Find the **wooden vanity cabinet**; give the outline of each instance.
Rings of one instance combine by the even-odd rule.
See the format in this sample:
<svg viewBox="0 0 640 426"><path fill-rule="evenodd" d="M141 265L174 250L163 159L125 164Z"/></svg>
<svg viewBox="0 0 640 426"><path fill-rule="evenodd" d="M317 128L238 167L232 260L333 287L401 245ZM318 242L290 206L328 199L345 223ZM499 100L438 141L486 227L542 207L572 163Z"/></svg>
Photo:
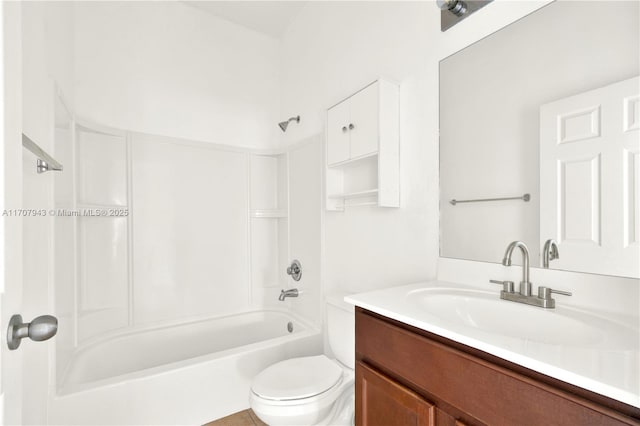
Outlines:
<svg viewBox="0 0 640 426"><path fill-rule="evenodd" d="M452 426L498 425L533 426L640 425L640 409L549 377L469 347L356 307L356 426L394 426L415 425Z"/></svg>

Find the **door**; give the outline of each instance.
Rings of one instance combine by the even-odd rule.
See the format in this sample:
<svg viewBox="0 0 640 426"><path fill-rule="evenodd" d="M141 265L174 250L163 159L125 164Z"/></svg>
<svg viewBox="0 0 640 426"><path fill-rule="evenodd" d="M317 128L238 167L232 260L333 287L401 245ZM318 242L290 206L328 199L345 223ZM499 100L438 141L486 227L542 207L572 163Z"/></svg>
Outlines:
<svg viewBox="0 0 640 426"><path fill-rule="evenodd" d="M356 425L365 426L411 425L420 426L435 426L435 406L425 400L419 395L387 377L373 370L361 362L356 363Z"/></svg>
<svg viewBox="0 0 640 426"><path fill-rule="evenodd" d="M640 76L544 105L540 108L540 244L552 237L558 242L560 258L552 262L551 266L558 269L575 270L601 274L640 277L640 173Z"/></svg>
<svg viewBox="0 0 640 426"><path fill-rule="evenodd" d="M350 99L350 158L358 158L378 151L379 139L379 98L380 82L375 82L353 95Z"/></svg>
<svg viewBox="0 0 640 426"><path fill-rule="evenodd" d="M349 105L350 101L346 100L329 109L327 113L327 164L330 165L344 161L349 159L350 132L349 128L350 118Z"/></svg>
<svg viewBox="0 0 640 426"><path fill-rule="evenodd" d="M22 420L22 367L23 351L8 351L6 335L9 319L13 314L22 312L22 217L7 214L10 209L19 209L22 205L22 162L21 129L22 116L21 101L21 5L17 2L0 2L0 67L1 72L0 93L1 110L0 117L0 133L2 140L0 151L0 213L2 213L0 231L0 401L0 424L20 424Z"/></svg>

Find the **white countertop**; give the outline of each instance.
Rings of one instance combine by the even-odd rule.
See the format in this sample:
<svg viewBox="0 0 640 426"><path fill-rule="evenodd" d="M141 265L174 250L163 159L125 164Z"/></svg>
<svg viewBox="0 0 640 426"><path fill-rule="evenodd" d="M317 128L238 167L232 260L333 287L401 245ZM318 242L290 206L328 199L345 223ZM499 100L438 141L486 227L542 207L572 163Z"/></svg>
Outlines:
<svg viewBox="0 0 640 426"><path fill-rule="evenodd" d="M640 331L637 318L633 317L588 311L562 306L560 301L555 309L544 309L499 299L499 291L482 292L473 287L444 281L431 281L346 296L344 301L384 316L486 352L538 372L640 408ZM539 319L541 315L549 315L550 322L556 319L552 315L592 319L591 324L601 325L596 342L593 338L586 344L569 335L564 340L561 328L549 327L549 334L554 336L547 341L540 339L521 338L515 333L508 334L493 332L485 325L476 327L428 311L425 306L415 302L416 295L423 291L436 291L440 289L471 291L480 294L485 299L495 296L498 301L505 304L507 315L502 312L491 313L495 324L495 315L505 315L498 320L508 322L517 315L521 321L529 315ZM453 315L464 317L464 312L454 312Z"/></svg>

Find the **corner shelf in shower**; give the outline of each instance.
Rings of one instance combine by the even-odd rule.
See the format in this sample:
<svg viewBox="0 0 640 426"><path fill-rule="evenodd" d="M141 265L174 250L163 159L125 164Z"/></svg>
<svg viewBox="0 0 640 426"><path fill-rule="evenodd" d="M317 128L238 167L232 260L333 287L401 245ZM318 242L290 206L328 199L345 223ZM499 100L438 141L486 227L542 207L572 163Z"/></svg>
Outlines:
<svg viewBox="0 0 640 426"><path fill-rule="evenodd" d="M249 231L249 255L251 291L251 299L257 301L264 300L266 296L276 294L278 283L286 282L285 266L289 260L289 155L287 151L270 154L249 154L249 197L248 201Z"/></svg>
<svg viewBox="0 0 640 426"><path fill-rule="evenodd" d="M249 211L252 218L286 218L287 214L286 210L282 209L253 209Z"/></svg>

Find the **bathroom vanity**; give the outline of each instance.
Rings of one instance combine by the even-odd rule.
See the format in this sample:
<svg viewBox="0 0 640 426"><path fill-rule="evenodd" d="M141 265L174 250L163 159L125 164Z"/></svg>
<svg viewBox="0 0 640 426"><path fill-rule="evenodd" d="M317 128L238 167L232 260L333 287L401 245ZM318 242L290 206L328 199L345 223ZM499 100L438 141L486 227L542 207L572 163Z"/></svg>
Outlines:
<svg viewBox="0 0 640 426"><path fill-rule="evenodd" d="M360 308L356 308L356 425L483 425L640 425L640 410L631 406L536 372L470 347Z"/></svg>
<svg viewBox="0 0 640 426"><path fill-rule="evenodd" d="M356 425L363 425L640 425L640 335L636 316L605 314L593 308L572 306L562 301L551 310L500 299L498 291L466 284L435 280L347 296L345 300L356 305Z"/></svg>

